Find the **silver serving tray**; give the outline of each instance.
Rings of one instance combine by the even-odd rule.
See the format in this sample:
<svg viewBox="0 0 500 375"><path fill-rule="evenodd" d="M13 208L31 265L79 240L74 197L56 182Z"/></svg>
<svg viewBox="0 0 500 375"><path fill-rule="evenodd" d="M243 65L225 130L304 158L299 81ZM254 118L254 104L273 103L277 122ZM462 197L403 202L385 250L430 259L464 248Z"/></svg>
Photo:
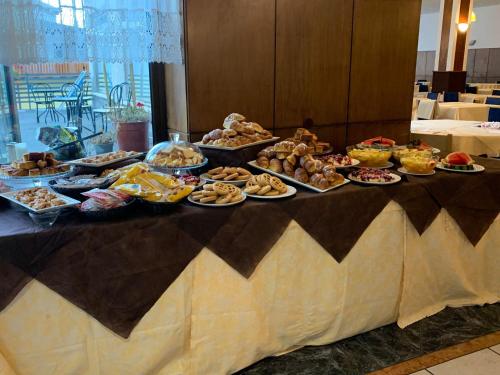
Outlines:
<svg viewBox="0 0 500 375"><path fill-rule="evenodd" d="M45 187L43 188L48 190L62 200L66 202L66 204L42 209L35 209L26 204L23 203L15 199L15 195L26 190L30 190L31 188L13 191L8 192L4 193L0 193L0 197L2 197L16 204L25 208L30 211L37 213L43 213L51 211L58 210L65 208L74 206L80 204L78 200L65 196L56 192L49 188Z"/></svg>

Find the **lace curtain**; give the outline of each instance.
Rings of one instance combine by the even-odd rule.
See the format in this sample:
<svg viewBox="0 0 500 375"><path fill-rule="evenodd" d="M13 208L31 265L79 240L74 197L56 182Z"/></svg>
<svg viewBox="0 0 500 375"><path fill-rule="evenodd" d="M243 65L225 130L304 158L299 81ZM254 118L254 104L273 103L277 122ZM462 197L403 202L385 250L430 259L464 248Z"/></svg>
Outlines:
<svg viewBox="0 0 500 375"><path fill-rule="evenodd" d="M85 61L94 62L149 62L182 63L182 18L180 10L179 0L0 0L0 63L4 65L38 63L56 63Z"/></svg>

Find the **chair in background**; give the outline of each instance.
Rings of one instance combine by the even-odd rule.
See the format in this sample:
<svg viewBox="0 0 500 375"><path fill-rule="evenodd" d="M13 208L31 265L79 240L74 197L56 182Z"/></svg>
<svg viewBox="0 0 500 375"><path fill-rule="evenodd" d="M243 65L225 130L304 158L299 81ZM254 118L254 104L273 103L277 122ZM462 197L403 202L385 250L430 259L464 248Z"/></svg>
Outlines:
<svg viewBox="0 0 500 375"><path fill-rule="evenodd" d="M420 84L419 87L419 92L428 92L429 90L429 89L428 85L424 84Z"/></svg>
<svg viewBox="0 0 500 375"><path fill-rule="evenodd" d="M52 94L49 93L50 87L49 85L45 83L39 84L29 84L29 95L33 98L36 108L36 115L37 123L39 123L39 119L45 114L45 124L47 121L47 116L51 113L51 119L54 120L51 109L53 108ZM43 106L44 110L42 113L39 113L40 106Z"/></svg>
<svg viewBox="0 0 500 375"><path fill-rule="evenodd" d="M465 90L466 93L477 94L478 89L477 86L467 86L466 85Z"/></svg>
<svg viewBox="0 0 500 375"><path fill-rule="evenodd" d="M427 80L425 79L419 79L418 78L417 83L422 82L427 82Z"/></svg>
<svg viewBox="0 0 500 375"><path fill-rule="evenodd" d="M427 100L423 100L419 102L417 111L416 116L418 120L428 120L433 119L437 102L438 101L432 100L433 101Z"/></svg>
<svg viewBox="0 0 500 375"><path fill-rule="evenodd" d="M446 92L445 90L443 97L443 101L446 102L458 102L459 100L459 93L457 92Z"/></svg>
<svg viewBox="0 0 500 375"><path fill-rule="evenodd" d="M485 103L486 104L496 105L500 105L500 98L491 97L487 97Z"/></svg>
<svg viewBox="0 0 500 375"><path fill-rule="evenodd" d="M438 100L438 93L436 92L430 92L427 94L427 98L430 99L434 100Z"/></svg>
<svg viewBox="0 0 500 375"><path fill-rule="evenodd" d="M89 90L89 86L90 86L88 81L85 81L83 88L83 95L82 99L83 101L82 106L82 110L86 117L91 120L93 124L94 130L95 132L95 125L92 110L92 95L90 95Z"/></svg>
<svg viewBox="0 0 500 375"><path fill-rule="evenodd" d="M488 121L493 122L500 122L500 108L494 108L490 107L489 110L488 117Z"/></svg>
<svg viewBox="0 0 500 375"><path fill-rule="evenodd" d="M131 97L132 93L128 82L124 82L117 85L112 88L107 99L107 106L93 110L93 122L95 125L98 115L101 119L101 123L103 130L107 131L108 115L112 113L115 113L129 105L131 101Z"/></svg>
<svg viewBox="0 0 500 375"><path fill-rule="evenodd" d="M500 90L496 89L495 89L492 91L492 95L496 96L500 96Z"/></svg>

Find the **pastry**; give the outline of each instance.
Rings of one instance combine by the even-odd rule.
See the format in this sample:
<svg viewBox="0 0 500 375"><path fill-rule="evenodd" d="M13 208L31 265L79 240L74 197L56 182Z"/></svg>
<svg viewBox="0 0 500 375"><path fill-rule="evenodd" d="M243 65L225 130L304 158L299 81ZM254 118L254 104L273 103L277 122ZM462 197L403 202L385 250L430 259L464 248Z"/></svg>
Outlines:
<svg viewBox="0 0 500 375"><path fill-rule="evenodd" d="M304 144L305 146L301 147L300 152L298 149L299 154L296 156L302 156L307 153L316 154L324 152L330 148L330 143L326 142L319 142L318 138L315 134L308 130L304 128L298 128L295 133L293 137L285 139L286 141L290 141L297 145Z"/></svg>
<svg viewBox="0 0 500 375"><path fill-rule="evenodd" d="M289 155L286 158L286 159L290 165L295 166L297 163L297 159L296 155L294 155L293 153Z"/></svg>
<svg viewBox="0 0 500 375"><path fill-rule="evenodd" d="M218 167L210 170L206 173L208 177L213 180L236 181L236 180L245 181L249 179L252 173L244 168L234 167Z"/></svg>
<svg viewBox="0 0 500 375"><path fill-rule="evenodd" d="M148 162L154 166L161 167L173 168L178 167L187 167L201 164L203 162L204 158L202 154L196 151L191 147L174 144L169 147L159 152Z"/></svg>
<svg viewBox="0 0 500 375"><path fill-rule="evenodd" d="M278 153L292 153L295 147L295 145L293 142L289 141L281 141L283 142L279 142L274 145L274 151L276 151Z"/></svg>
<svg viewBox="0 0 500 375"><path fill-rule="evenodd" d="M202 203L210 203L216 205L221 205L231 203L235 203L243 200L244 198L240 189L233 185L221 182L217 182L213 184L205 184L201 190L192 192L191 196L192 200L201 202Z"/></svg>
<svg viewBox="0 0 500 375"><path fill-rule="evenodd" d="M309 177L307 171L303 168L298 168L295 170L294 177L295 179L300 182L304 183L308 183L309 179Z"/></svg>
<svg viewBox="0 0 500 375"><path fill-rule="evenodd" d="M59 206L65 205L67 203L59 197L59 196L45 188L36 187L24 190L18 192L14 195L14 199L32 208L37 210Z"/></svg>
<svg viewBox="0 0 500 375"><path fill-rule="evenodd" d="M311 185L323 190L324 190L330 187L330 185L328 181L323 174L319 173L315 173L310 177L310 181L309 181Z"/></svg>
<svg viewBox="0 0 500 375"><path fill-rule="evenodd" d="M53 153L37 152L23 153L22 160L14 161L9 165L0 166L0 174L15 177L33 176L46 175L64 172L69 170L70 166L66 164L60 164L54 157Z"/></svg>
<svg viewBox="0 0 500 375"><path fill-rule="evenodd" d="M275 157L276 153L274 150L274 146L269 146L261 150L257 155L258 157L263 156L264 156L269 159L271 159Z"/></svg>
<svg viewBox="0 0 500 375"><path fill-rule="evenodd" d="M269 165L269 169L276 173L281 173L283 170L282 162L278 159L274 158L276 159L271 159Z"/></svg>
<svg viewBox="0 0 500 375"><path fill-rule="evenodd" d="M288 188L286 184L282 182L279 178L266 173L251 177L251 179L247 181L244 192L249 194L263 196L278 196L283 194L287 192Z"/></svg>
<svg viewBox="0 0 500 375"><path fill-rule="evenodd" d="M283 169L285 173L289 176L293 176L294 174L294 165L289 162L288 160L284 160L283 163Z"/></svg>
<svg viewBox="0 0 500 375"><path fill-rule="evenodd" d="M270 164L270 160L265 156L259 156L256 161L257 165L263 168L269 168Z"/></svg>

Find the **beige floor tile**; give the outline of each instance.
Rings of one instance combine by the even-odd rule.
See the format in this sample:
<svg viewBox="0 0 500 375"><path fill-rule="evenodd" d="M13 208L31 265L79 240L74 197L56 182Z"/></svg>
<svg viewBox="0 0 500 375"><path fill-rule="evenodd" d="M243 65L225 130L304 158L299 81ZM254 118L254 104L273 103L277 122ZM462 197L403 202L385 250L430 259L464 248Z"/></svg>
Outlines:
<svg viewBox="0 0 500 375"><path fill-rule="evenodd" d="M497 353L500 354L500 344L493 346L489 349L491 349Z"/></svg>
<svg viewBox="0 0 500 375"><path fill-rule="evenodd" d="M432 367L428 368L428 371L435 375L489 375L500 374L500 356L488 349L484 349L477 352L466 355Z"/></svg>
<svg viewBox="0 0 500 375"><path fill-rule="evenodd" d="M430 375L430 373L425 370L420 370L420 371L412 373L413 374L408 374L411 375Z"/></svg>

